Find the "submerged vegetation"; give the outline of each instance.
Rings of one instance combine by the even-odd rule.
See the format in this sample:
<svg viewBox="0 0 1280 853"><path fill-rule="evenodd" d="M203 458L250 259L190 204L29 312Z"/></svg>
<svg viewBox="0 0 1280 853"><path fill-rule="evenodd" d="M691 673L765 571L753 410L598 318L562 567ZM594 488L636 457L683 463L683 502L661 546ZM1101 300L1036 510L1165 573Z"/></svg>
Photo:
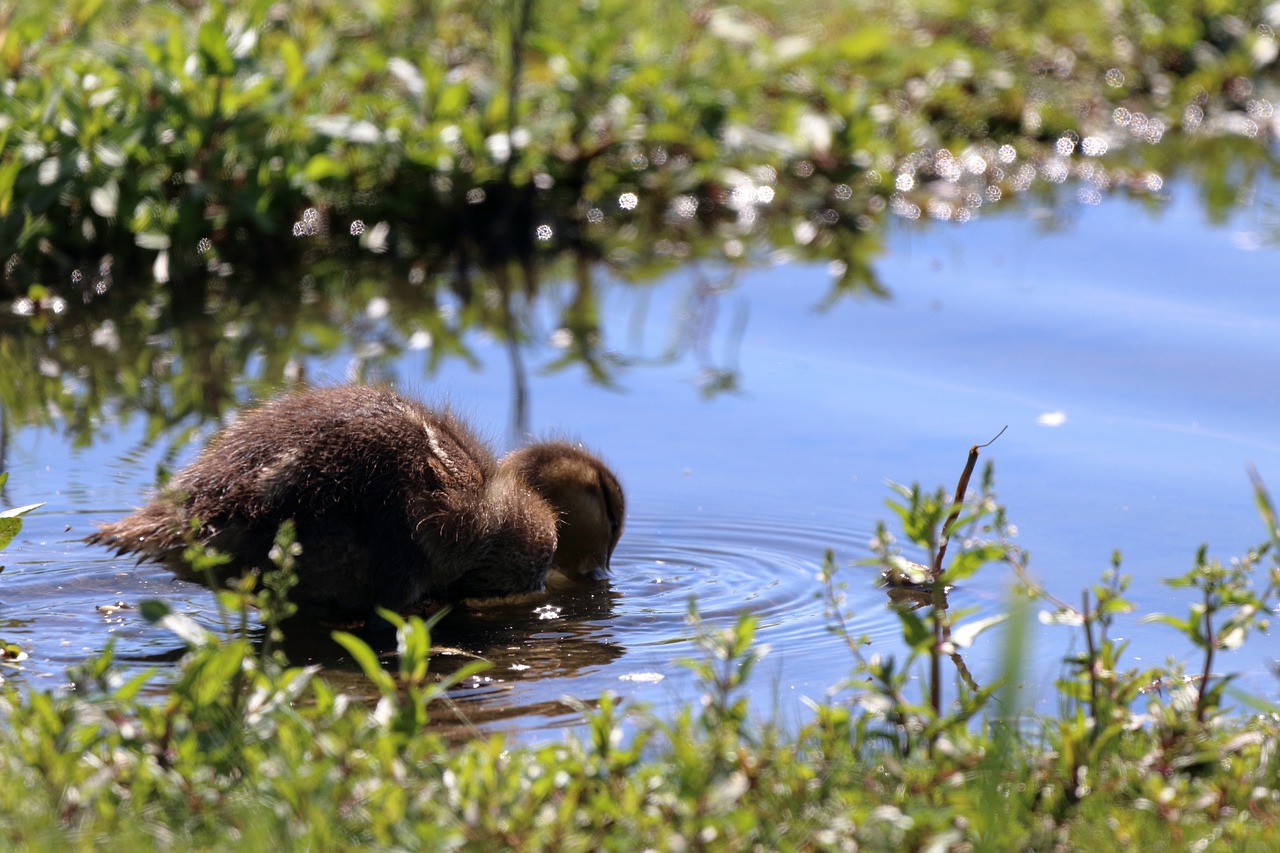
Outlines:
<svg viewBox="0 0 1280 853"><path fill-rule="evenodd" d="M583 4L444 2L98 2L0 3L0 300L0 373L25 379L0 387L5 425L57 422L88 442L106 415L143 414L153 437L218 416L241 397L298 379L310 357L349 347L364 374L377 373L408 347L428 348L431 362L466 354L466 332L486 328L509 340L518 377L527 343L555 341L547 369L580 365L605 382L627 361L601 336L601 287L640 283L695 259L715 262L689 295L690 311L706 313L742 266L791 260L826 263L834 294L883 291L873 268L889 218L963 221L1032 196L1061 210L1118 189L1158 201L1167 182L1197 185L1209 210L1221 214L1262 175L1273 175L1278 50L1273 8L1260 2L1091 2L1054 9L1011 2L704 3L597 0ZM731 360L703 366L707 393L736 387ZM672 357L698 346L688 330L670 348ZM550 310L538 320L532 307L541 292Z"/></svg>
<svg viewBox="0 0 1280 853"><path fill-rule="evenodd" d="M757 619L745 613L727 629L704 625L691 605L689 624L701 656L685 662L699 679L701 702L664 721L605 694L563 741L540 746L512 746L496 735L450 742L425 724L453 685L485 666L482 661L442 678L431 671L430 623L386 614L397 630L397 651L388 660L352 634L335 635L372 682L376 705L340 692L313 668L290 667L276 644L291 572L287 529L272 554L278 569L219 594L222 631L205 630L157 600L141 604L142 616L172 631L188 648L173 684L159 698L144 693L149 674L118 676L109 649L70 672L73 690L57 693L8 688L0 696L0 765L8 782L0 791L0 836L8 847L78 849L239 849L282 844L330 849L725 849L1133 849L1170 841L1202 850L1270 849L1280 838L1280 769L1275 748L1280 712L1258 699L1243 697L1253 716L1223 704L1230 677L1215 671L1215 653L1238 646L1275 606L1280 576L1280 537L1271 500L1259 484L1256 492L1268 539L1228 566L1199 553L1190 572L1172 583L1198 591L1187 619L1156 615L1202 649L1204 667L1188 678L1179 665L1139 670L1128 663L1115 633L1132 610L1117 562L1075 607L1049 597L1030 580L1026 556L1005 539L1006 515L994 500L990 466L948 532L959 534L945 569L955 581L990 565L1012 565L1023 580L996 635L1006 650L1002 679L985 686L972 685L960 656L994 622L951 613L937 603L900 609L906 659L871 654L849 629L844 572L830 555L823 573L833 626L850 648L849 678L812 703L808 721L785 728L758 717L743 689L766 649L752 643ZM1058 713L1036 714L1018 700L1030 604L1048 602L1043 616L1082 635L1057 681ZM910 487L893 503L909 546L935 556L950 505L944 494ZM245 610L254 605L269 628L264 641L249 638ZM884 567L902 565L891 535L881 528ZM957 664L954 680L920 664L949 658Z"/></svg>

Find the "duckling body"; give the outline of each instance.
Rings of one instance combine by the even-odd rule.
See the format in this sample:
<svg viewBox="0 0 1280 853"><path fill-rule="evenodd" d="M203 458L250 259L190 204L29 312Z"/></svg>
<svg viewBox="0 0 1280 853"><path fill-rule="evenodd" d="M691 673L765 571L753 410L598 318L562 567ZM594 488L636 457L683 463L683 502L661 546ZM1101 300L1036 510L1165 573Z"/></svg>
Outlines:
<svg viewBox="0 0 1280 853"><path fill-rule="evenodd" d="M170 563L182 574L181 556L194 527L196 540L229 555L235 574L243 567L264 565L280 523L293 518L302 552L296 564L299 580L291 596L303 609L333 616L365 616L378 606L403 611L424 601L507 595L541 590L552 567L573 578L602 577L622 529L624 499L616 477L595 455L567 442L541 442L516 451L499 461L462 422L448 412L435 411L385 388L353 385L304 391L279 397L248 413L215 437L196 461L176 474L165 488L137 513L101 527L89 541Z"/></svg>

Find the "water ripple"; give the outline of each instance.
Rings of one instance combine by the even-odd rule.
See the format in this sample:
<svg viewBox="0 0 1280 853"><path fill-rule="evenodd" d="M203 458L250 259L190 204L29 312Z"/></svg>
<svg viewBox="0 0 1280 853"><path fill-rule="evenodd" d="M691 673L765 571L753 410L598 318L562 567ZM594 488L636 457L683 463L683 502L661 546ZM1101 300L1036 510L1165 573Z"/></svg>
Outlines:
<svg viewBox="0 0 1280 853"><path fill-rule="evenodd" d="M627 607L614 621L615 628L627 634L634 644L663 644L691 637L685 617L691 597L704 621L716 625L729 625L740 612L749 611L760 620L760 634L779 651L807 652L809 643L826 644L828 620L819 577L825 551L830 547L841 564L866 555L867 532L834 529L816 523L801 524L751 519L721 519L696 517L675 522L640 519L629 528L625 570L616 581ZM883 595L874 590L874 575L869 569L841 568L841 577L853 587L851 605L859 616L854 629L874 635L892 628L897 622L883 606Z"/></svg>
<svg viewBox="0 0 1280 853"><path fill-rule="evenodd" d="M657 706L687 703L698 687L680 661L698 655L688 614L691 600L709 628L729 628L744 610L758 617L757 643L769 644L772 675L757 679L752 689L773 693L784 686L818 696L849 671L853 663L840 638L831 633L819 575L826 549L833 549L842 565L865 554L869 530L846 530L820 521L792 522L760 518L719 518L698 513L683 517L633 516L614 560L614 578L607 587L553 592L538 600L454 608L435 629L436 672L447 673L478 657L491 662L491 668L452 691L455 710L474 725L526 730L574 722L576 705L589 704L606 689ZM117 659L124 667L157 666L161 684L174 669L180 645L171 635L145 624L135 608L145 598L161 598L210 627L217 621L208 590L172 578L163 568L147 565L137 567L79 544L81 518L50 515L33 517L6 573L0 617L8 620L4 635L23 644L31 654L30 676L52 676L115 640ZM848 582L853 632L870 635L875 643L894 642L898 624L870 570L847 566L840 577ZM289 649L295 663L321 663L333 678L359 693L360 676L322 631ZM67 519L75 519L74 530L58 529Z"/></svg>

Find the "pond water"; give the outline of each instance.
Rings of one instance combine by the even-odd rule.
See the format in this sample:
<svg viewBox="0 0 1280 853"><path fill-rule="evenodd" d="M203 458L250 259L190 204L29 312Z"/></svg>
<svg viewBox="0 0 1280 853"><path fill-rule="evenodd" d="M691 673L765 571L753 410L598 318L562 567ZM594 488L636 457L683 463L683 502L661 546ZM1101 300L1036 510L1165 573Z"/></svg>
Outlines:
<svg viewBox="0 0 1280 853"><path fill-rule="evenodd" d="M1280 490L1280 308L1274 222L1248 204L1224 224L1207 223L1190 189L1171 186L1169 201L1156 214L1121 199L1040 216L991 216L960 226L896 227L876 267L891 299L849 298L824 306L832 275L826 267L785 262L750 272L690 267L646 287L604 284L605 335L626 362L611 389L591 382L579 371L541 372L559 354L549 343L528 347L528 425L535 434L569 433L601 452L625 484L630 512L608 589L554 597L543 603L455 611L437 632L441 666L479 654L494 667L455 691L456 710L473 726L535 736L579 721L572 699L587 703L607 689L664 714L697 698L697 686L678 660L696 654L686 614L691 599L709 624L727 627L744 608L760 616L758 640L771 648L753 683L756 712L793 720L804 714L802 698L820 699L851 670L849 654L829 631L817 575L828 547L845 567L857 632L872 636L872 652L901 653L896 619L870 570L847 565L865 555L891 481L953 488L969 447L1010 428L982 457L996 461L997 486L1037 576L1056 594L1074 602L1121 548L1139 612L1186 613L1188 594L1157 582L1189 569L1200 542L1224 559L1263 539L1245 471L1249 462ZM213 625L212 596L205 590L80 542L95 522L116 518L141 502L153 483L165 448L142 442L142 423L107 428L89 448L76 448L51 429L23 428L10 438L6 506L45 501L5 553L0 585L0 634L31 656L8 680L40 689L66 685L65 669L113 641L121 665L172 671L180 644L139 617L136 603L155 596ZM393 365L397 387L428 400L448 400L503 447L512 444L513 381L505 346L477 335L471 342L482 366L447 360L431 374L425 350L413 350ZM1031 703L1046 702L1072 634L1062 627L1035 631L1024 690ZM1192 655L1171 629L1132 619L1122 623L1136 664ZM1003 609L1011 577L991 568L954 591L951 604L991 616ZM1222 670L1243 670L1254 689L1273 697L1271 640L1260 638L1219 660ZM981 681L998 667L1003 637L997 629L980 637L967 662ZM334 678L354 687L360 679L332 650L300 643L290 650L297 662L323 659ZM355 357L350 354L307 364L313 382L341 382ZM703 394L711 381L735 376L736 392Z"/></svg>

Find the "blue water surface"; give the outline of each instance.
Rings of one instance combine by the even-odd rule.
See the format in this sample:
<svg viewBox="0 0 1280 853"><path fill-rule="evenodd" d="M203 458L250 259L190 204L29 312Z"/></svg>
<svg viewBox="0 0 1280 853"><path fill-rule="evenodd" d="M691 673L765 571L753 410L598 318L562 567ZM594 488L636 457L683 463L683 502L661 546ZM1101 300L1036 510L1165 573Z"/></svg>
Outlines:
<svg viewBox="0 0 1280 853"><path fill-rule="evenodd" d="M1119 625L1135 665L1199 659L1169 627L1139 621L1148 612L1186 613L1191 594L1158 581L1187 571L1201 542L1223 560L1266 538L1251 495L1246 465L1280 489L1280 296L1277 249L1265 241L1276 225L1246 204L1226 224L1209 223L1189 188L1175 187L1156 213L1121 198L1064 210L994 212L966 225L895 225L876 269L892 298L848 297L829 303L832 270L785 260L747 271L701 265L641 287L604 283L605 342L620 359L612 388L589 382L578 367L555 373L554 287L535 321L542 340L525 351L531 432L578 437L610 461L627 489L629 516L610 590L546 606L462 613L442 646L493 660L494 668L457 691L458 707L477 728L503 728L532 737L580 719L573 705L609 690L663 713L697 698L699 688L677 660L696 654L685 613L692 598L711 626L728 627L742 609L756 613L768 654L753 687L758 711L796 720L850 674L851 655L830 631L817 575L828 547L844 568L856 631L870 634L874 653L901 654L896 619L870 570L848 565L865 556L891 480L953 489L970 446L1009 428L982 456L995 462L998 490L1038 579L1073 604L1121 549L1138 612ZM100 650L112 636L125 666L156 665L161 686L180 644L136 615L137 601L158 596L212 623L209 592L80 543L93 522L114 518L143 501L165 448L141 446L141 424L109 425L92 448L74 449L54 430L29 428L11 438L9 505L46 501L7 552L0 582L0 635L27 648L31 658L9 680L42 688L65 684L64 668ZM471 342L482 369L452 360L431 376L425 351L413 351L393 366L396 386L425 399L451 403L503 447L512 446L512 375L504 346L476 335ZM1024 692L1030 705L1048 702L1062 656L1080 642L1067 627L1045 627L1026 638ZM976 608L975 619L1003 612L1013 578L994 566L953 591L952 606ZM1242 670L1251 689L1273 698L1272 639L1264 636L1218 660L1221 671ZM995 628L964 653L980 681L996 675L1006 635ZM309 376L340 382L353 370L354 354L308 365ZM710 370L736 371L738 391L704 396Z"/></svg>

